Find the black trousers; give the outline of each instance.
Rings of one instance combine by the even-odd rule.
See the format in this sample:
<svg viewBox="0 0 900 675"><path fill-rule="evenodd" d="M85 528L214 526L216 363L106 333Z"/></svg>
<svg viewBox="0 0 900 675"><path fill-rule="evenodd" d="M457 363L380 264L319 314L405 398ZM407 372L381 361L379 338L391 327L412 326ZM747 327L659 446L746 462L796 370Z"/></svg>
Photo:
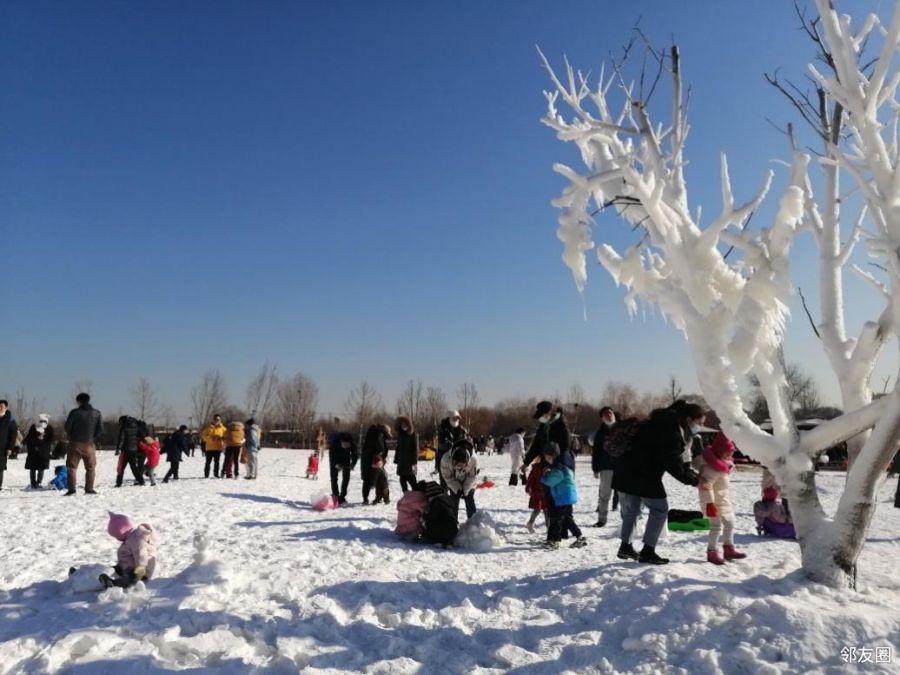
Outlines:
<svg viewBox="0 0 900 675"><path fill-rule="evenodd" d="M457 513L459 508L459 502L464 500L466 509L467 519L469 519L473 517L477 510L475 502L474 489L472 489L461 498L457 494L456 498L457 502Z"/></svg>
<svg viewBox="0 0 900 675"><path fill-rule="evenodd" d="M364 466L361 468L362 486L362 494L364 502L368 502L370 493L374 485L373 469L369 466Z"/></svg>
<svg viewBox="0 0 900 675"><path fill-rule="evenodd" d="M410 490L414 490L417 483L416 475L399 475L399 481L402 492L405 493Z"/></svg>
<svg viewBox="0 0 900 675"><path fill-rule="evenodd" d="M36 487L40 485L43 481L44 470L40 469L30 469L30 482L32 487Z"/></svg>
<svg viewBox="0 0 900 675"><path fill-rule="evenodd" d="M239 461L241 449L240 446L231 446L225 448L224 472L227 477L235 477L239 476Z"/></svg>
<svg viewBox="0 0 900 675"><path fill-rule="evenodd" d="M894 504L895 508L900 508L900 477L898 477L898 482L897 487ZM2 478L0 478L0 484L2 484Z"/></svg>
<svg viewBox="0 0 900 675"><path fill-rule="evenodd" d="M220 474L220 459L221 451L209 452L208 450L205 457L204 476L208 478L210 474L210 467L212 463L214 466L214 477L218 478Z"/></svg>
<svg viewBox="0 0 900 675"><path fill-rule="evenodd" d="M560 541L562 537L562 533L566 531L570 532L576 537L581 537L582 533L580 529L574 521L572 504L565 506L554 506L549 509L550 521L548 535L548 541Z"/></svg>
<svg viewBox="0 0 900 675"><path fill-rule="evenodd" d="M330 474L332 491L332 495L345 499L350 479L351 471L350 467L342 466L343 467L334 466L330 466ZM338 476L341 475L340 491L338 488Z"/></svg>
<svg viewBox="0 0 900 675"><path fill-rule="evenodd" d="M171 478L177 481L179 477L178 475L180 462L172 462L169 469L164 477L163 482L167 482Z"/></svg>

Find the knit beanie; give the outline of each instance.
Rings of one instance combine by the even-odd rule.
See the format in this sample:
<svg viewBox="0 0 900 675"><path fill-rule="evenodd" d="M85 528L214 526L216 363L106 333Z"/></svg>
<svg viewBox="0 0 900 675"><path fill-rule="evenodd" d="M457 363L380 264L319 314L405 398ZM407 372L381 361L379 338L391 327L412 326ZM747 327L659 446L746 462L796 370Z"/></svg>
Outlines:
<svg viewBox="0 0 900 675"><path fill-rule="evenodd" d="M109 520L107 530L111 536L120 541L124 541L127 537L135 528L133 523L128 516L120 514L116 514L110 511L109 514Z"/></svg>

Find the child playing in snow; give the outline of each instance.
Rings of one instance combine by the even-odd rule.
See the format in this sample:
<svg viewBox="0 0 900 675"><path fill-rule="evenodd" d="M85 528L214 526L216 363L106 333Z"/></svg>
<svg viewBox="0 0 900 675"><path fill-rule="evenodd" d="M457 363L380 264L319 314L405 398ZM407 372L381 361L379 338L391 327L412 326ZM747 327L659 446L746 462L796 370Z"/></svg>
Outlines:
<svg viewBox="0 0 900 675"><path fill-rule="evenodd" d="M754 516L757 523L757 532L761 535L767 535L787 539L796 539L796 533L786 499L778 502L780 492L773 479L773 483L763 489L762 500L754 503Z"/></svg>
<svg viewBox="0 0 900 675"><path fill-rule="evenodd" d="M710 522L707 556L707 561L716 565L723 565L725 561L745 558L746 554L736 550L733 540L734 514L730 499L730 473L734 466L732 458L735 448L733 442L721 431L705 449L693 461L693 466L700 476L698 487L701 509ZM718 551L718 542L721 534L723 542L724 560Z"/></svg>
<svg viewBox="0 0 900 675"><path fill-rule="evenodd" d="M577 502L577 493L573 469L567 465L566 457L561 455L559 445L551 441L544 450L544 460L549 467L542 480L547 489L547 495L552 503L549 506L550 523L548 530L548 537L545 547L551 550L558 549L563 532L568 531L575 535L576 540L571 544L571 548L578 548L588 545L586 540L573 518L573 507Z"/></svg>
<svg viewBox="0 0 900 675"><path fill-rule="evenodd" d="M384 468L385 464L385 456L377 452L372 458L371 473L371 479L375 489L375 498L373 503L377 504L381 502L389 504L389 487L387 475Z"/></svg>
<svg viewBox="0 0 900 675"><path fill-rule="evenodd" d="M309 456L307 469L306 476L307 479L313 479L317 477L319 466L319 455L316 451Z"/></svg>
<svg viewBox="0 0 900 675"><path fill-rule="evenodd" d="M114 568L115 578L102 573L99 579L105 588L115 587L126 588L141 580L148 580L152 578L156 563L156 548L155 535L151 526L144 523L136 527L127 516L109 512L108 533L121 542L117 552L117 563Z"/></svg>
<svg viewBox="0 0 900 675"><path fill-rule="evenodd" d="M159 440L150 436L146 436L138 443L138 447L145 457L144 473L149 479L151 485L156 487L156 481L155 468L159 465L161 452Z"/></svg>
<svg viewBox="0 0 900 675"><path fill-rule="evenodd" d="M533 533L535 529L535 523L538 516L544 509L544 487L542 481L546 468L542 458L533 463L525 483L525 490L529 497L528 507L532 509L531 515L526 525L529 532ZM545 520L545 526L550 525Z"/></svg>

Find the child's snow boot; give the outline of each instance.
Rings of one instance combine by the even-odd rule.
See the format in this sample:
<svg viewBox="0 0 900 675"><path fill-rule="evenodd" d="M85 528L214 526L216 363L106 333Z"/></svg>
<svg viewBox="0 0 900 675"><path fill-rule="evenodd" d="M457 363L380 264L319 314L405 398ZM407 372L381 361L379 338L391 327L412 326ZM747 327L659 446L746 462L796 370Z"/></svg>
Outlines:
<svg viewBox="0 0 900 675"><path fill-rule="evenodd" d="M717 565L724 565L726 561L722 558L717 549L711 549L707 551L707 562Z"/></svg>
<svg viewBox="0 0 900 675"><path fill-rule="evenodd" d="M732 544L724 545L724 556L725 560L735 560L747 558L747 554L736 550L735 546Z"/></svg>
<svg viewBox="0 0 900 675"><path fill-rule="evenodd" d="M108 589L114 587L115 583L113 579L108 575L106 574L99 574L99 582L103 585L104 589Z"/></svg>

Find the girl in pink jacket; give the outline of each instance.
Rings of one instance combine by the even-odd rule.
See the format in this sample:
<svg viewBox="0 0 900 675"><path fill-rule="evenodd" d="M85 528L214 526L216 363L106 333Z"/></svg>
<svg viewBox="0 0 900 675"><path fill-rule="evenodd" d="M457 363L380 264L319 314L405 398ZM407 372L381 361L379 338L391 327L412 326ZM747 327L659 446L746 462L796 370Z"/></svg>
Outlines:
<svg viewBox="0 0 900 675"><path fill-rule="evenodd" d="M149 479L152 486L156 486L156 481L155 468L159 465L161 452L160 444L159 440L151 436L147 436L137 443L139 448L146 458L144 472Z"/></svg>
<svg viewBox="0 0 900 675"><path fill-rule="evenodd" d="M736 550L733 540L734 513L730 500L730 474L734 466L732 458L735 448L733 442L720 431L709 446L693 460L694 469L700 474L700 481L698 485L701 509L711 524L708 542L707 561L721 566L725 561L745 558L746 554ZM724 560L718 551L718 541L721 534L723 542Z"/></svg>
<svg viewBox="0 0 900 675"><path fill-rule="evenodd" d="M154 531L150 525L145 523L135 526L127 516L109 512L108 533L121 542L117 552L117 563L114 568L115 578L102 573L99 578L105 588L116 587L126 588L141 580L149 580L153 575L156 565L156 544Z"/></svg>

